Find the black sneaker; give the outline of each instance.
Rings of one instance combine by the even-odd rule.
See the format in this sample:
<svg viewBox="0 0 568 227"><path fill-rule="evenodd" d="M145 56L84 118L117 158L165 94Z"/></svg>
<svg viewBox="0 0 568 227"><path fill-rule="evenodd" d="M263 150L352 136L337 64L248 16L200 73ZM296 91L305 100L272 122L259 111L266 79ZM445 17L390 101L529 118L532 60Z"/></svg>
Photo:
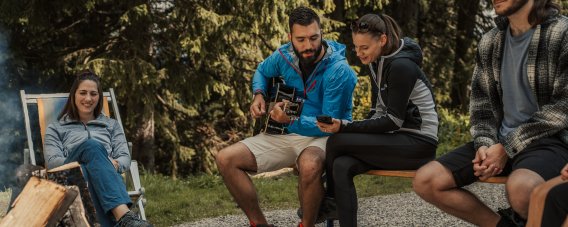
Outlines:
<svg viewBox="0 0 568 227"><path fill-rule="evenodd" d="M324 197L324 198L321 203L320 206L317 217L315 222L316 224L321 223L329 219L334 220L338 218L337 212L337 208L336 203L334 198L328 197ZM297 214L300 219L302 219L303 215L303 211L301 207L297 209Z"/></svg>
<svg viewBox="0 0 568 227"><path fill-rule="evenodd" d="M118 223L114 226L117 227L153 227L153 225L148 222L143 220L137 216L134 212L130 211L129 211L121 217L118 221Z"/></svg>
<svg viewBox="0 0 568 227"><path fill-rule="evenodd" d="M503 209L499 209L497 212L501 217L497 225L497 227L524 227L526 223L526 220L525 220L519 215L510 207L509 208Z"/></svg>

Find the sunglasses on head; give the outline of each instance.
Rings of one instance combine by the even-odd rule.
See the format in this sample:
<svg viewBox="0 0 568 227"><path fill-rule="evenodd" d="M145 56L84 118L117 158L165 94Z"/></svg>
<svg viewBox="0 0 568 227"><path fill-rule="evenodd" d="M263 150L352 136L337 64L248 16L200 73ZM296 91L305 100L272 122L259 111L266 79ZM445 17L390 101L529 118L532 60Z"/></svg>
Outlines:
<svg viewBox="0 0 568 227"><path fill-rule="evenodd" d="M351 31L356 32L368 32L370 27L372 27L366 22L361 22L353 21L351 24Z"/></svg>
<svg viewBox="0 0 568 227"><path fill-rule="evenodd" d="M366 22L361 22L353 21L351 24L351 30L354 32L360 32L365 33L369 31L371 26Z"/></svg>

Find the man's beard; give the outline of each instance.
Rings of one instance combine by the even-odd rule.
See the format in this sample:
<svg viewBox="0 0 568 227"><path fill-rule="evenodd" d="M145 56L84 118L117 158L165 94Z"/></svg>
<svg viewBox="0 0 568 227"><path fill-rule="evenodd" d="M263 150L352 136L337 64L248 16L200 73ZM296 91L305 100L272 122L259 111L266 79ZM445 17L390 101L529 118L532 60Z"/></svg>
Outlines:
<svg viewBox="0 0 568 227"><path fill-rule="evenodd" d="M495 12L500 16L509 16L515 13L521 9L526 3L527 5L528 0L515 0L511 6L503 11L503 12L499 13Z"/></svg>
<svg viewBox="0 0 568 227"><path fill-rule="evenodd" d="M321 52L323 48L323 43L320 43L319 47L316 50L312 49L308 49L301 52L298 52L298 51L294 45L292 44L294 52L298 57L301 65L309 65L315 63L315 62L321 53ZM304 53L313 53L313 55L309 57L306 58L304 57L303 56Z"/></svg>

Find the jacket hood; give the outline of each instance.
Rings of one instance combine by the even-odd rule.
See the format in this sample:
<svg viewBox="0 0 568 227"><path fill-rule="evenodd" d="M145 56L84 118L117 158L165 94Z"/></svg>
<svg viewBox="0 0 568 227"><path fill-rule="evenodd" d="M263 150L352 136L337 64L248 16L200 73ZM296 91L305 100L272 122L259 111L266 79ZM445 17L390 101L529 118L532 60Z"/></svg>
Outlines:
<svg viewBox="0 0 568 227"><path fill-rule="evenodd" d="M392 61L395 59L403 58L407 58L411 60L417 64L418 66L422 66L423 57L422 52L420 47L413 39L406 37L404 37L401 41L401 47L397 50L391 54L387 56L382 57L386 59L384 60Z"/></svg>

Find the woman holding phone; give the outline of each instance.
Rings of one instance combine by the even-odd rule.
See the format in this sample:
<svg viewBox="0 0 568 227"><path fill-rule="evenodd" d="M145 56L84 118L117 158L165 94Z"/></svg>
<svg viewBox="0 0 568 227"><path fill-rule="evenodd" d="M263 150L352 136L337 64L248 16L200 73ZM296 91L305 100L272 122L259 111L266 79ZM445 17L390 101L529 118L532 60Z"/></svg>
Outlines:
<svg viewBox="0 0 568 227"><path fill-rule="evenodd" d="M318 127L324 132L334 133L327 141L326 152L327 196L336 198L339 221L342 226L357 226L357 197L353 181L353 177L373 169L400 170L416 169L434 159L438 141L437 135L439 122L431 86L421 68L422 60L422 52L418 44L410 38L402 37L399 26L391 17L384 14L367 14L355 21L351 25L354 49L362 63L369 65L372 88L372 105L366 119L351 122L340 119L333 119L331 124L317 122Z"/></svg>

